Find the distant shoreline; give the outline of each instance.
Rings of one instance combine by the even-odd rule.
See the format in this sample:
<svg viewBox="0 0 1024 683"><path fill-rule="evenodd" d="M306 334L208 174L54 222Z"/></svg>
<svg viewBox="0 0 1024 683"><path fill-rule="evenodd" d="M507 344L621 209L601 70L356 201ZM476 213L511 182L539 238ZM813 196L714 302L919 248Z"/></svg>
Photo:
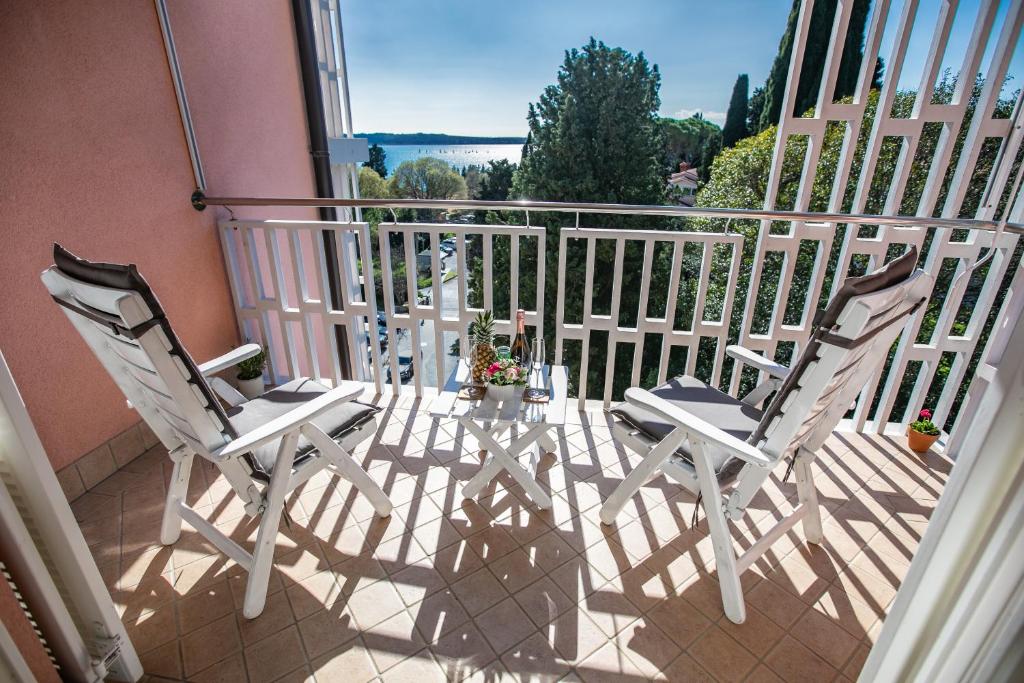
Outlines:
<svg viewBox="0 0 1024 683"><path fill-rule="evenodd" d="M355 137L366 138L370 144L389 145L457 145L480 144L521 144L525 143L525 137L499 137L467 136L427 133L399 134L391 133L357 133Z"/></svg>

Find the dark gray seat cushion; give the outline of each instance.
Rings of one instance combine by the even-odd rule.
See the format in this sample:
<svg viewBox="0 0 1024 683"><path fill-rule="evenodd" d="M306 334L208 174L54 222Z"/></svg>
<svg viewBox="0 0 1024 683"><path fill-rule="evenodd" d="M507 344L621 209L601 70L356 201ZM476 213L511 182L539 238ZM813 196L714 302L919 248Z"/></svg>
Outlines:
<svg viewBox="0 0 1024 683"><path fill-rule="evenodd" d="M328 388L309 378L298 378L241 405L227 410L228 418L239 435L243 435L255 429L328 391ZM374 406L354 401L348 401L333 408L314 419L312 423L337 440L347 432L372 419L380 409ZM280 438L256 449L252 454L252 464L268 475L273 471L280 442ZM300 437L296 457L296 463L306 459L315 448L305 437Z"/></svg>
<svg viewBox="0 0 1024 683"><path fill-rule="evenodd" d="M741 440L746 440L758 426L762 412L691 376L684 375L675 378L651 390L653 394ZM611 413L655 441L661 441L675 428L651 412L624 402L613 407ZM725 468L730 456L717 452L712 452L712 466L721 477L727 470L734 475L733 468ZM678 454L692 465L692 458L685 443Z"/></svg>

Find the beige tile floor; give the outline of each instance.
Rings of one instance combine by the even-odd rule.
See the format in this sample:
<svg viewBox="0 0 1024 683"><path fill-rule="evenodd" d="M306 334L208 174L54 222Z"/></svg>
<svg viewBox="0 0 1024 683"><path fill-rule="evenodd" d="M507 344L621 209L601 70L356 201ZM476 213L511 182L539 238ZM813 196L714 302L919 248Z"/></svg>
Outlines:
<svg viewBox="0 0 1024 683"><path fill-rule="evenodd" d="M296 492L289 503L291 525L282 524L266 610L257 620L245 620L240 608L246 574L187 527L173 548L158 545L158 527L170 465L159 447L130 463L72 505L150 678L198 681L529 680L619 680L818 681L856 679L909 563L952 465L938 455L915 456L894 439L835 433L815 465L827 541L821 547L804 544L799 527L782 539L743 577L749 618L739 627L723 617L706 522L690 529L694 498L663 480L652 481L628 504L615 528L599 525L597 507L638 459L614 445L602 411L572 414L556 457L548 457L540 478L555 500L552 511L537 512L508 477L502 477L476 501L464 501L458 491L479 466L476 445L453 424L435 424L414 401L388 403L376 434L356 455L394 501L395 513L382 521L349 485L322 473ZM188 501L243 544L255 540L255 527L218 471L206 464L194 468ZM795 486L781 483L781 468L733 531L737 548L746 547L792 504Z"/></svg>

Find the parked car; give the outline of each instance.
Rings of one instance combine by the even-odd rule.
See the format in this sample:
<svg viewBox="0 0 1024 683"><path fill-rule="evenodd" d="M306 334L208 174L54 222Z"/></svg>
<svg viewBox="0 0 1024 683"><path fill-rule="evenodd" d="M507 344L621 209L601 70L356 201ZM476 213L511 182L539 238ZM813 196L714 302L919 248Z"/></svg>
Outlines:
<svg viewBox="0 0 1024 683"><path fill-rule="evenodd" d="M401 383L407 383L412 379L414 372L413 360L411 356L406 356L398 355L399 374ZM390 364L387 365L387 381L392 382L392 376Z"/></svg>
<svg viewBox="0 0 1024 683"><path fill-rule="evenodd" d="M441 250L449 254L456 252L457 246L456 241L454 237L450 237L445 239L440 242L439 246Z"/></svg>

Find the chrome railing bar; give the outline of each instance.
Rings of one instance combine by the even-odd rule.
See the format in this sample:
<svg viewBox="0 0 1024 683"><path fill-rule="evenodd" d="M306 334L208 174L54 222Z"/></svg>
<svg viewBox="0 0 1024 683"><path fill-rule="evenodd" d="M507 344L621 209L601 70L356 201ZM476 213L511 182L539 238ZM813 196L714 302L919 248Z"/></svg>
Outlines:
<svg viewBox="0 0 1024 683"><path fill-rule="evenodd" d="M198 211L210 206L347 207L397 209L528 211L603 214L620 214L676 217L790 221L833 224L884 225L912 228L925 227L995 231L999 221L993 220L963 219L894 215L849 214L844 213L674 206L534 201L530 200L506 201L410 199L258 197L208 197L196 192L192 198L192 204ZM1005 231L1024 236L1024 223L1006 223Z"/></svg>

